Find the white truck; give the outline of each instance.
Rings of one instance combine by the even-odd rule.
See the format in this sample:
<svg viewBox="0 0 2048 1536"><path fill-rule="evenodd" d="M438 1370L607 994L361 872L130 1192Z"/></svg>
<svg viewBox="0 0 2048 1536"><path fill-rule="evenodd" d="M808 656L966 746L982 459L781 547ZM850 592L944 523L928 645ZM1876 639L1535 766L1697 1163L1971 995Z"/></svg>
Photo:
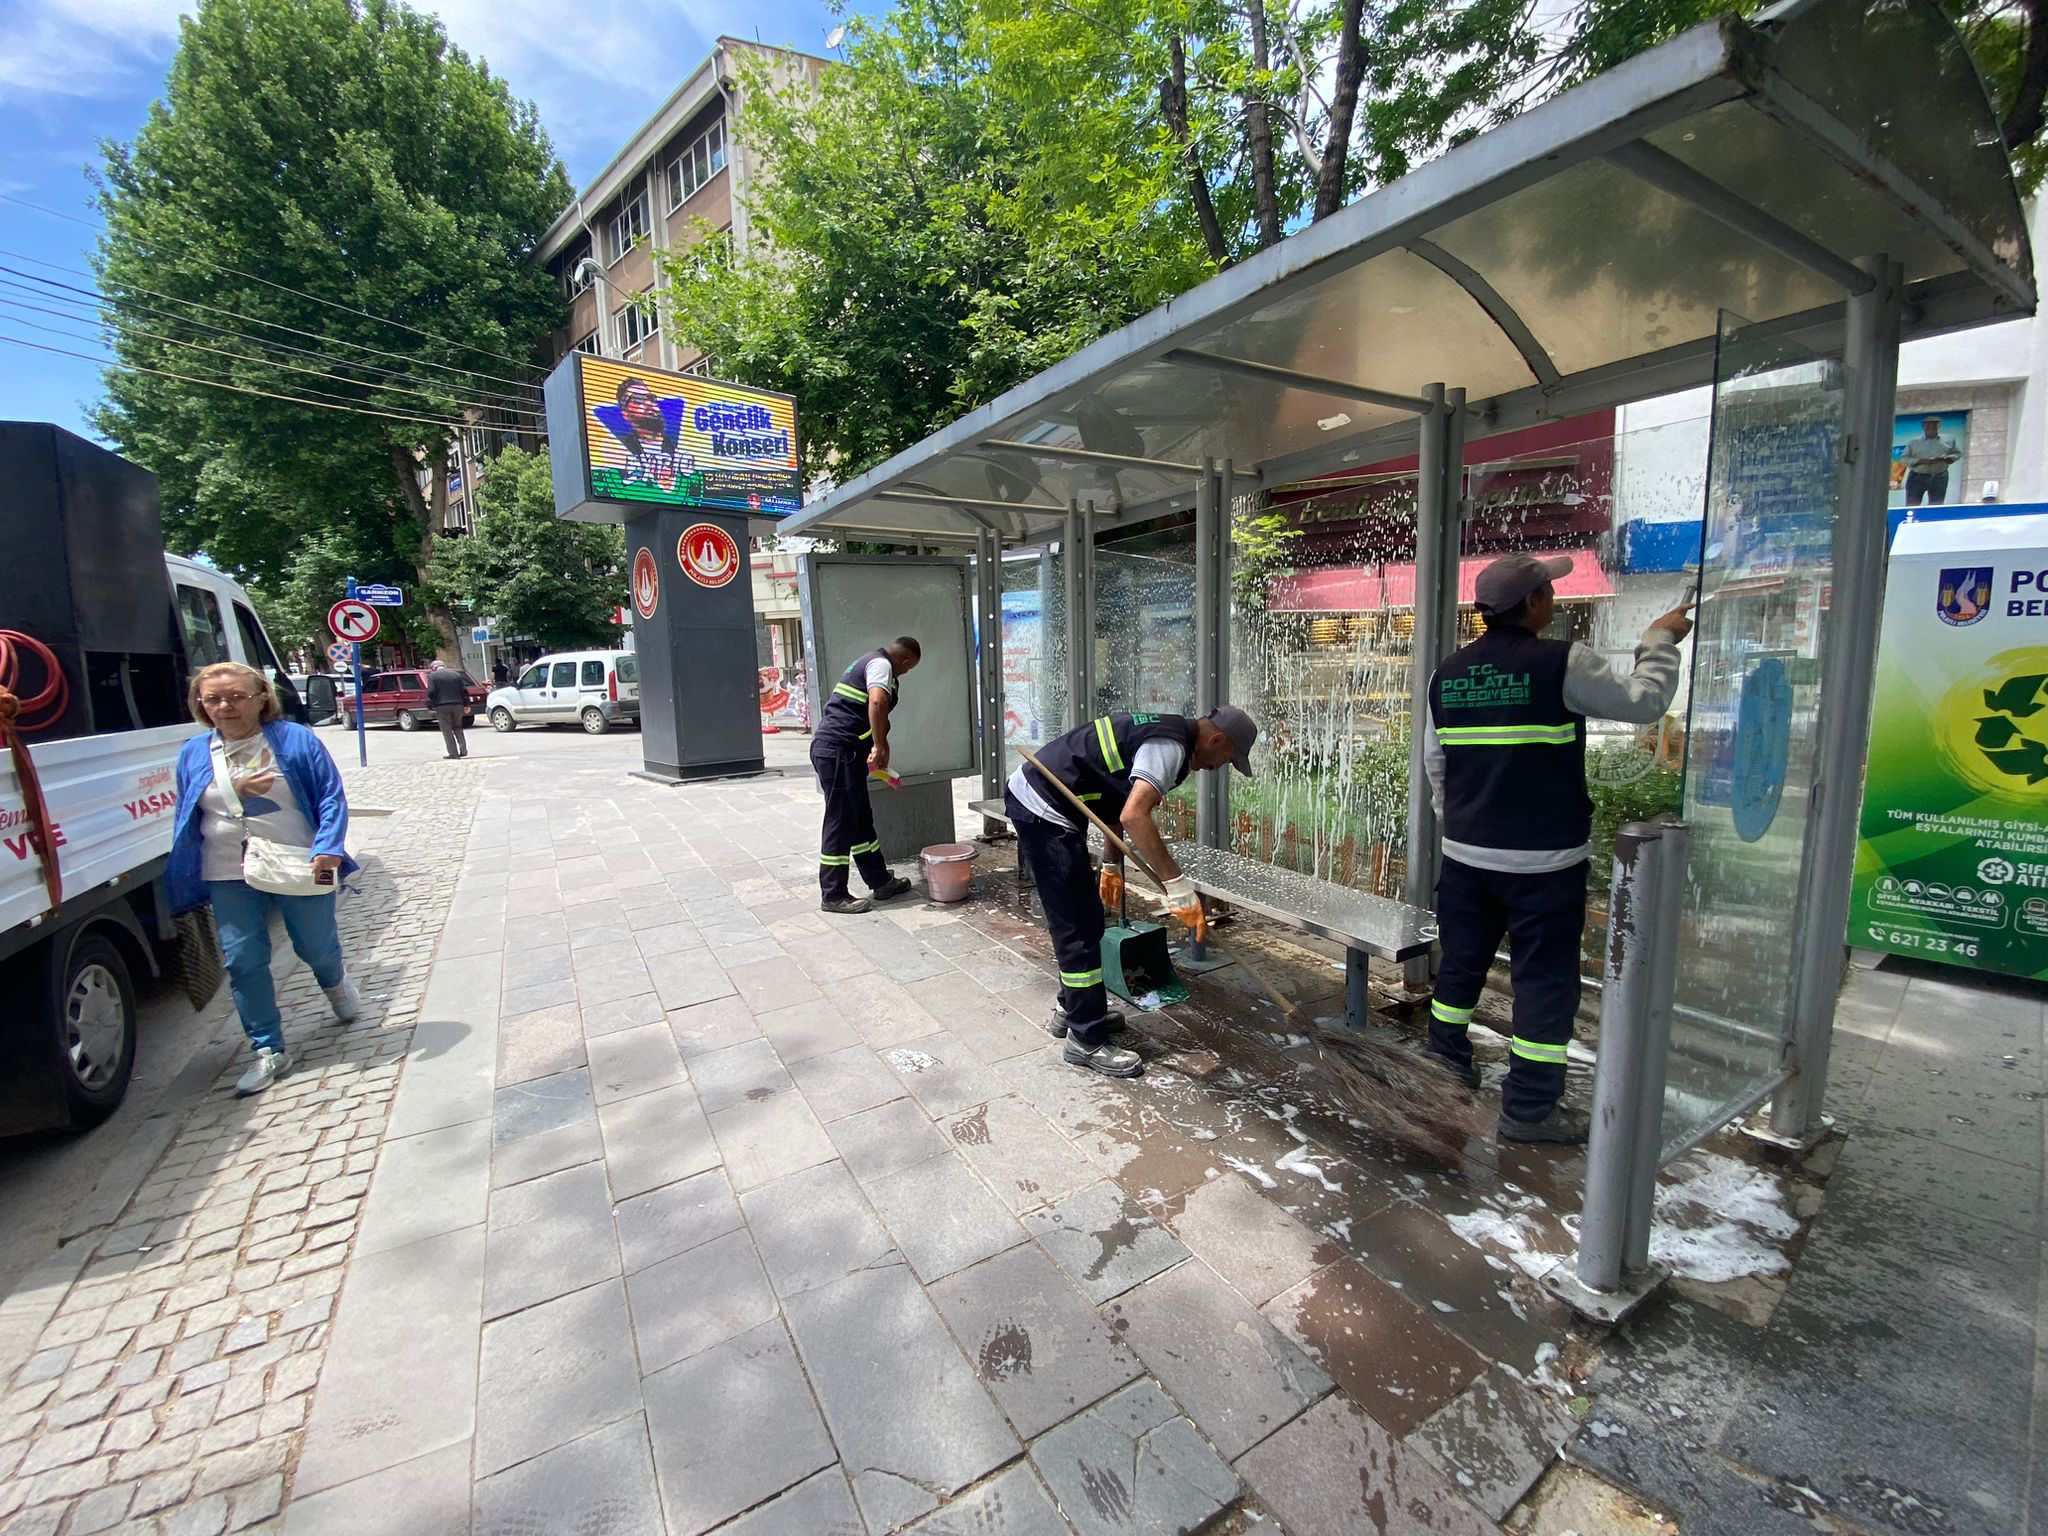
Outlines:
<svg viewBox="0 0 2048 1536"><path fill-rule="evenodd" d="M47 445L34 435L57 433L57 480L90 478L112 459L126 495L95 507L89 483L27 509L30 531L53 511L71 537L94 555L58 583L93 593L77 606L122 608L112 622L161 639L159 650L98 648L106 626L71 611L69 594L54 594L48 569L12 578L0 568L0 638L13 631L17 690L34 690L47 678L36 645L59 657L89 717L52 726L53 740L25 732L47 816L47 837L25 795L11 752L0 746L0 1133L91 1123L111 1112L126 1092L135 1059L139 980L174 976L197 1006L217 988L222 974L210 922L173 922L162 884L176 814L175 763L183 742L199 729L183 708L190 670L221 659L244 662L276 680L285 676L246 591L216 570L162 552L150 480L146 538L103 559L109 513L131 534L142 517L133 467L50 426L0 422L0 473L17 466L22 448L35 469ZM61 904L52 908L44 863L53 856L61 876ZM148 579L152 553L159 586Z"/></svg>

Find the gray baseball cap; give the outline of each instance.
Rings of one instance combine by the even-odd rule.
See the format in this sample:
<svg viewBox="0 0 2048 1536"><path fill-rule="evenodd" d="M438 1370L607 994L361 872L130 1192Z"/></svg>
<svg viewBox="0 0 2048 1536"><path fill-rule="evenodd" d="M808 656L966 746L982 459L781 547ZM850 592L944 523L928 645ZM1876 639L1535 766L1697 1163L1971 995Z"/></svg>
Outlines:
<svg viewBox="0 0 2048 1536"><path fill-rule="evenodd" d="M1492 562L1479 573L1475 586L1475 600L1481 609L1496 613L1514 608L1537 589L1569 573L1575 565L1569 556L1542 558L1526 554L1510 554Z"/></svg>
<svg viewBox="0 0 2048 1536"><path fill-rule="evenodd" d="M1215 707L1208 718L1224 732L1234 747L1232 765L1242 774L1250 776L1249 754L1258 736L1258 725L1248 714L1236 706L1226 704Z"/></svg>

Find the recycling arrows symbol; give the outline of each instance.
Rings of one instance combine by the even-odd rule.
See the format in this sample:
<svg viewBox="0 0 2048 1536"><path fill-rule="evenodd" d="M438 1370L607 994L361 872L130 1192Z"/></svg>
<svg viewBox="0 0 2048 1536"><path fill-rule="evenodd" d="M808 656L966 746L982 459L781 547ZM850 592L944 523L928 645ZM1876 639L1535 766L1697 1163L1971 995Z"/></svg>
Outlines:
<svg viewBox="0 0 2048 1536"><path fill-rule="evenodd" d="M2040 695L2044 684L2048 684L2048 674L2030 674L2011 677L1994 689L1983 689L1985 708L1994 712L1978 719L1974 741L1986 759L2003 774L2024 778L2030 786L2048 779L2048 746L2023 734L2014 721L2034 716L2044 708Z"/></svg>

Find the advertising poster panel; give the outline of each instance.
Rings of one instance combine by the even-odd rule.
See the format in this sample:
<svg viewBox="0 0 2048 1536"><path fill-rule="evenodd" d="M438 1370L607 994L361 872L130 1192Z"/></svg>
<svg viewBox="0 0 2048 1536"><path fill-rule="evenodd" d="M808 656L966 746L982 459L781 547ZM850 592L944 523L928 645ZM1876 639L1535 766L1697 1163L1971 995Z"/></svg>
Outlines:
<svg viewBox="0 0 2048 1536"><path fill-rule="evenodd" d="M1884 613L1849 934L1851 944L1973 968L2038 978L2048 977L2048 514L1905 524L1894 541Z"/></svg>
<svg viewBox="0 0 2048 1536"><path fill-rule="evenodd" d="M802 493L794 402L791 397L716 380L582 356L578 374L588 500L728 510L761 517L782 516L800 509Z"/></svg>
<svg viewBox="0 0 2048 1536"><path fill-rule="evenodd" d="M1939 506L1967 501L1962 464L1968 448L1969 411L1958 410L1899 414L1895 419L1890 468L1890 507Z"/></svg>

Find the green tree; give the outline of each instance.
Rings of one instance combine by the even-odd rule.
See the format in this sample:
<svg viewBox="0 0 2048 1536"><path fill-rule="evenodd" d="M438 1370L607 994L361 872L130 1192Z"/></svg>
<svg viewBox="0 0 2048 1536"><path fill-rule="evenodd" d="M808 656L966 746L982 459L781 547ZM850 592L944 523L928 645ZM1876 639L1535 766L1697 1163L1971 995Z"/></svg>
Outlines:
<svg viewBox="0 0 2048 1536"><path fill-rule="evenodd" d="M477 515L472 534L444 544L437 574L449 598L474 614L496 619L508 633L528 637L548 650L615 645L619 635L613 611L627 600L623 530L616 525L575 522L555 517L549 454L508 448L495 459L474 496Z"/></svg>
<svg viewBox="0 0 2048 1536"><path fill-rule="evenodd" d="M1940 0L1942 8L1959 27L1988 91L2023 192L2031 195L2048 171L2048 110L2048 0ZM1537 91L1575 84L1697 24L1725 15L1749 15L1761 8L1762 0L1579 0L1562 18L1563 43L1530 82Z"/></svg>
<svg viewBox="0 0 2048 1536"><path fill-rule="evenodd" d="M159 475L169 541L280 590L315 538L339 540L363 577L393 575L429 598L447 497L441 468L459 423L482 416L512 427L537 428L538 390L526 358L560 319L563 297L533 259L539 239L569 197L569 187L531 108L446 39L437 22L390 0L204 0L186 21L161 99L131 144L105 144L100 200L107 227L95 260L121 368L109 369L98 425L124 452ZM443 607L426 612L439 648L453 655L453 622Z"/></svg>

